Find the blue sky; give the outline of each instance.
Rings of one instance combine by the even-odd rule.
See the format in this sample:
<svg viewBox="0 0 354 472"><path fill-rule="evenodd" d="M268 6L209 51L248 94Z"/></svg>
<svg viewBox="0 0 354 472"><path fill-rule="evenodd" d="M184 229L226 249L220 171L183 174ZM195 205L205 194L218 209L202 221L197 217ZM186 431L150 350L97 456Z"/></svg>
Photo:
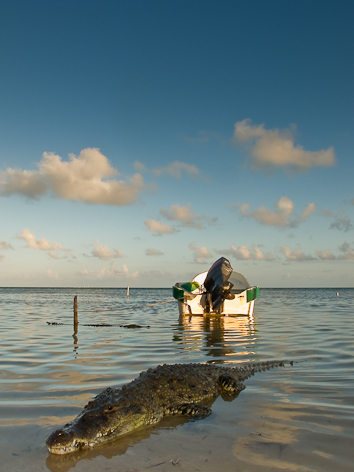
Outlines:
<svg viewBox="0 0 354 472"><path fill-rule="evenodd" d="M186 281L206 269L222 255L228 257L233 268L261 287L329 287L354 286L353 97L354 58L353 3L329 1L157 1L15 1L2 2L0 9L0 286L51 286L168 287L177 281Z"/></svg>

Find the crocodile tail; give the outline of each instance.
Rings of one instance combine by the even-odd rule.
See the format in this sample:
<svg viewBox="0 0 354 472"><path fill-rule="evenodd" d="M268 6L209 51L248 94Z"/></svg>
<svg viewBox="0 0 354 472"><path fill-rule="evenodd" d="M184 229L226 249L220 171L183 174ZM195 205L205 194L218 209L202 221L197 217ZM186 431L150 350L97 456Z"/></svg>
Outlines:
<svg viewBox="0 0 354 472"><path fill-rule="evenodd" d="M293 364L293 361L280 360L278 361L270 361L255 363L246 364L242 366L236 368L237 372L238 379L242 381L247 379L256 373L268 370L275 367L283 367L286 363Z"/></svg>

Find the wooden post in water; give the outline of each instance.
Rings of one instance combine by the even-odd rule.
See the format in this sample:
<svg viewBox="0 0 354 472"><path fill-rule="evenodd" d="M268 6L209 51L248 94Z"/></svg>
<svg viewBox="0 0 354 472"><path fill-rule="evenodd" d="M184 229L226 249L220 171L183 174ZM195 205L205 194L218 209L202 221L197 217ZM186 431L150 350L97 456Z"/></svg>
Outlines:
<svg viewBox="0 0 354 472"><path fill-rule="evenodd" d="M74 300L74 308L73 306L74 312L74 329L75 335L77 332L78 321L77 306L77 295L75 295Z"/></svg>
<svg viewBox="0 0 354 472"><path fill-rule="evenodd" d="M129 285L127 288L127 298L129 298Z"/></svg>

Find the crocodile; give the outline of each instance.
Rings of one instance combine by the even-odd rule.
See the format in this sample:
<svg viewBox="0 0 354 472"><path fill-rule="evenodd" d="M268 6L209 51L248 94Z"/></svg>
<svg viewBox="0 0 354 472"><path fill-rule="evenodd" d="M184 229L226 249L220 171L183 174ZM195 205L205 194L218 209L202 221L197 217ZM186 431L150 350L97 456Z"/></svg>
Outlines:
<svg viewBox="0 0 354 472"><path fill-rule="evenodd" d="M220 395L227 400L232 400L245 388L244 381L255 373L277 366L283 366L286 361L267 361L267 362L243 364L237 367L230 367L213 364L184 364L162 365L144 371L136 379L119 389L108 387L90 401L73 421L50 434L46 442L49 452L55 454L67 454L85 448L90 448L107 443L137 428L157 424L164 416L173 415L183 415L195 419L201 419L207 417L211 412L210 404Z"/></svg>

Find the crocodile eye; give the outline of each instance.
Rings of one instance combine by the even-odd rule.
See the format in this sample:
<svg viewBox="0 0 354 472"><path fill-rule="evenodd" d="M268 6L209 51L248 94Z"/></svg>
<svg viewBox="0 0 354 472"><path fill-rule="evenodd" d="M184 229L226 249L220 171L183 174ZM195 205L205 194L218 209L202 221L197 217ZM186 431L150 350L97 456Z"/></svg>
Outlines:
<svg viewBox="0 0 354 472"><path fill-rule="evenodd" d="M104 411L109 412L113 411L114 409L115 411L115 405L113 404L109 404L105 406Z"/></svg>

